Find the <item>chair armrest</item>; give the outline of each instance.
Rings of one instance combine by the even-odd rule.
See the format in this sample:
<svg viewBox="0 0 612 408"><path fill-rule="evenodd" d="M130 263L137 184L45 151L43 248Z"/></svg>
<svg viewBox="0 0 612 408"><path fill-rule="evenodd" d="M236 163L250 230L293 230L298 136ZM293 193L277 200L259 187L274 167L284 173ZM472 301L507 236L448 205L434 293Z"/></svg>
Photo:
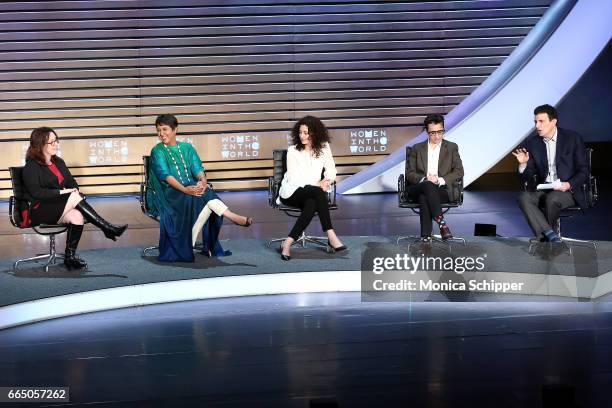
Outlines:
<svg viewBox="0 0 612 408"><path fill-rule="evenodd" d="M590 176L588 181L582 184L581 188L583 195L585 201L587 205L587 208L593 208L598 198L597 181L594 176Z"/></svg>
<svg viewBox="0 0 612 408"><path fill-rule="evenodd" d="M9 218L11 223L14 227L21 228L18 217L20 217L16 208L17 207L16 202L17 200L15 196L11 196L9 199Z"/></svg>
<svg viewBox="0 0 612 408"><path fill-rule="evenodd" d="M270 207L272 208L276 208L279 206L276 202L279 193L281 182L277 181L274 180L274 177L269 177L268 180L268 202Z"/></svg>
<svg viewBox="0 0 612 408"><path fill-rule="evenodd" d="M462 204L463 202L463 178L459 178L454 181L452 186L454 195L453 196L453 197L457 197L457 199L453 201L458 204Z"/></svg>
<svg viewBox="0 0 612 408"><path fill-rule="evenodd" d="M336 183L335 181L331 183L330 188L327 193L328 197L328 204L331 206L335 206L336 204Z"/></svg>
<svg viewBox="0 0 612 408"><path fill-rule="evenodd" d="M598 198L598 192L597 181L596 177L592 176L590 177L591 187L591 206L595 206L594 205Z"/></svg>
<svg viewBox="0 0 612 408"><path fill-rule="evenodd" d="M537 181L537 176L535 173L531 178L531 179L524 182L523 183L523 191L536 191L536 188L539 183Z"/></svg>
<svg viewBox="0 0 612 408"><path fill-rule="evenodd" d="M139 201L141 209L141 211L145 214L147 213L146 208L146 193L145 184L146 183L142 182L140 184Z"/></svg>
<svg viewBox="0 0 612 408"><path fill-rule="evenodd" d="M398 203L400 204L404 202L405 202L405 190L406 192L405 178L404 174L400 174L398 178Z"/></svg>

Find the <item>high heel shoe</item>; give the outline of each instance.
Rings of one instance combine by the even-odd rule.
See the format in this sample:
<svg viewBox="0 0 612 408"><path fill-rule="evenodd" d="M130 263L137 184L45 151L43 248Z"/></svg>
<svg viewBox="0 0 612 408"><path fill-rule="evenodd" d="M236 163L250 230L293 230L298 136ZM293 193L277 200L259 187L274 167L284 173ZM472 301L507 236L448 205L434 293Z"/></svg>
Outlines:
<svg viewBox="0 0 612 408"><path fill-rule="evenodd" d="M76 250L82 234L83 229L83 225L69 224L67 234L65 254L64 260L64 264L68 270L77 269L77 270L87 268L87 263L82 259L76 256Z"/></svg>
<svg viewBox="0 0 612 408"><path fill-rule="evenodd" d="M64 264L70 272L73 268L78 270L83 269L88 267L87 263L82 259L76 256L75 252L70 250L66 250L64 260Z"/></svg>
<svg viewBox="0 0 612 408"><path fill-rule="evenodd" d="M291 257L290 255L285 255L282 253L283 249L283 245L281 243L280 250L280 256L283 261L288 261L292 258Z"/></svg>
<svg viewBox="0 0 612 408"><path fill-rule="evenodd" d="M329 240L328 241L328 247L332 249L335 252L341 252L347 250L347 247L345 245L339 246L341 247L334 248L331 244Z"/></svg>
<svg viewBox="0 0 612 408"><path fill-rule="evenodd" d="M84 218L89 222L100 229L108 239L115 241L117 237L121 236L127 228L127 224L118 226L110 223L103 218L83 199L83 200L78 203L75 208L80 211Z"/></svg>

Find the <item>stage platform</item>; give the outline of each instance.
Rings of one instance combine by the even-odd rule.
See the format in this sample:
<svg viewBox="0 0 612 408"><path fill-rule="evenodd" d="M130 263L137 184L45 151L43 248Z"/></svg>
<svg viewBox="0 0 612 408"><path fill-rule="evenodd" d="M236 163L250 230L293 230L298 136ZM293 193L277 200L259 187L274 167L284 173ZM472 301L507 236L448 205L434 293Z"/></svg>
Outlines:
<svg viewBox="0 0 612 408"><path fill-rule="evenodd" d="M499 293L491 289L471 291L413 291L410 298L395 298L391 300L477 300L524 300L548 298L553 299L604 300L612 290L612 243L599 241L596 249L587 245L530 244L527 238L468 237L465 243L401 244L395 244L396 237L368 236L344 237L348 252L330 254L320 247L293 247L291 262L281 261L277 247L268 247L264 239L231 239L223 241L224 248L233 252L231 256L212 258L197 254L195 263L162 263L157 260L154 252L144 257L140 246L108 248L82 251L81 255L90 265L88 270L67 271L62 264L51 267L48 272L35 263L22 265L17 270L13 269L14 257L0 259L0 328L69 315L116 308L201 299L274 294L313 292L357 292L370 287L365 283L371 277L375 277L364 263L364 253L387 257L406 254L411 257L453 259L470 257L483 259L484 269L477 271L420 270L404 276L414 280L430 280L434 282L481 280L500 282L524 282L522 290Z"/></svg>
<svg viewBox="0 0 612 408"><path fill-rule="evenodd" d="M195 299L281 293L360 291L363 284L360 280L362 251L381 245L377 250L401 253L408 245L395 246L395 238L400 235L419 234L418 215L398 207L396 194L373 194L354 196L338 196L339 210L332 214L335 229L350 249L349 253L331 255L320 249L294 249L291 262L281 262L277 248L266 247L266 239L286 236L295 220L267 206L267 192L260 191L222 192L221 196L235 212L255 217L254 225L247 229L225 222L222 231L223 247L233 252L233 256L211 259L198 255L194 264L161 264L153 257L141 258L141 248L157 244L158 224L141 213L136 196L94 197L90 200L100 213L116 223L127 223L131 226L117 242L109 241L98 231L87 224L78 252L89 264L88 271L70 272L60 265L45 273L42 269L26 264L16 271L12 267L12 261L48 250L48 240L29 229L19 230L8 223L8 203L0 203L0 299L0 328L67 315L115 308ZM587 246L571 249L538 245L530 249L526 237L531 233L516 203L516 177L497 176L484 178L465 192L464 205L447 213L446 219L456 235L467 237L466 248L453 243L452 256L477 256L486 254L487 273L508 274L504 279L513 280L517 274L532 275L531 293L559 299L606 299L610 280L612 245L609 241L609 233L612 229L612 218L608 216L610 189L602 185L598 205L586 214L563 221L564 234L577 238L597 240L597 250ZM496 224L499 237L474 237L475 223ZM411 255L445 256L447 248L435 244L430 251ZM467 300L465 296L451 297L437 292L436 296L426 296L424 300ZM417 276L438 281L448 279L448 275L428 272ZM321 235L320 227L316 219L306 231L313 235ZM63 251L63 236L58 236L58 250ZM511 294L504 294L503 299L514 300ZM469 279L470 273L458 277Z"/></svg>

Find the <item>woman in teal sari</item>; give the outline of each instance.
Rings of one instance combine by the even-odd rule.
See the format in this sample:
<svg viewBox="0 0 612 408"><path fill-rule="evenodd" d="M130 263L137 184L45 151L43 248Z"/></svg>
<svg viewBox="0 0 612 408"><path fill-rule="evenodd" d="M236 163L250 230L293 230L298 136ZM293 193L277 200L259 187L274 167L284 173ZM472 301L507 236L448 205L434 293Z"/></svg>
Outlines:
<svg viewBox="0 0 612 408"><path fill-rule="evenodd" d="M196 151L190 144L176 141L176 135L178 128L178 120L172 115L165 114L157 117L155 124L160 142L152 149L149 164L149 175L150 187L147 192L147 198L154 212L156 210L160 220L159 261L173 262L177 261L194 262L193 248L200 230L202 231L203 246L202 253L208 256L218 256L231 255L230 251L224 251L219 243L218 238L224 216L239 225L247 227L253 223L251 218L238 215L229 210L207 183L201 161Z"/></svg>

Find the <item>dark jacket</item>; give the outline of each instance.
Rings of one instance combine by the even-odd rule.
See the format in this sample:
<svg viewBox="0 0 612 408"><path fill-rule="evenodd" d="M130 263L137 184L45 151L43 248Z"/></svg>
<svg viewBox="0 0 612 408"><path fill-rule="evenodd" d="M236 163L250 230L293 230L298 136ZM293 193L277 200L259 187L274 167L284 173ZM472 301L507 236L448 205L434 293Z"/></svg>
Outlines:
<svg viewBox="0 0 612 408"><path fill-rule="evenodd" d="M55 174L45 165L41 164L34 160L28 160L23 170L22 175L24 185L29 197L24 197L33 204L50 199L60 197L60 189L73 188L78 188L78 185L68 169L65 163L61 158L57 158L56 165L64 177L64 181L60 184Z"/></svg>
<svg viewBox="0 0 612 408"><path fill-rule="evenodd" d="M578 205L585 210L587 206L582 188L583 184L587 183L589 172L589 167L587 151L581 136L577 133L568 129L557 128L557 138L555 158L557 177L563 182L569 182L571 186L571 192ZM529 154L529 159L526 167L523 173L519 173L521 181L527 185L531 189L535 188L537 184L545 183L548 172L548 162L546 146L543 138L535 134L525 142L525 147Z"/></svg>
<svg viewBox="0 0 612 408"><path fill-rule="evenodd" d="M438 165L438 177L443 177L449 192L449 200L454 201L458 199L459 192L453 191L453 186L456 180L462 178L464 174L461 158L460 158L457 144L446 140L442 140L440 150ZM423 178L427 176L428 154L428 140L414 145L409 154L406 175L406 179L409 184L418 184Z"/></svg>

